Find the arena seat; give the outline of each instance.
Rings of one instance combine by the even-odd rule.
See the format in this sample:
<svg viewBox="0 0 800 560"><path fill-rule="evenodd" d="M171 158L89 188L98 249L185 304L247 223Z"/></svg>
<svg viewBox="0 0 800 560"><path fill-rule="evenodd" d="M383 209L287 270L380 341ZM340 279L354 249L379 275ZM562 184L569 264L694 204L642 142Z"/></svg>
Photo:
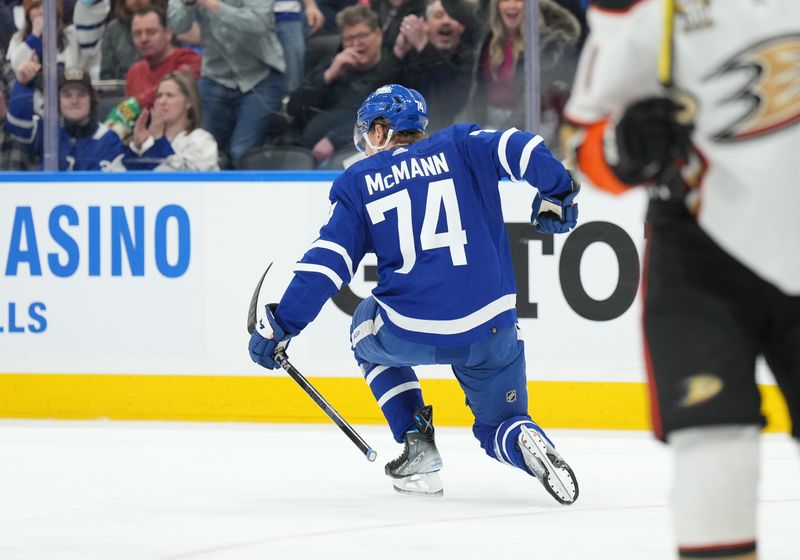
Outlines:
<svg viewBox="0 0 800 560"><path fill-rule="evenodd" d="M237 168L244 170L312 170L316 168L316 163L310 149L298 146L287 146L266 145L249 151L240 159Z"/></svg>

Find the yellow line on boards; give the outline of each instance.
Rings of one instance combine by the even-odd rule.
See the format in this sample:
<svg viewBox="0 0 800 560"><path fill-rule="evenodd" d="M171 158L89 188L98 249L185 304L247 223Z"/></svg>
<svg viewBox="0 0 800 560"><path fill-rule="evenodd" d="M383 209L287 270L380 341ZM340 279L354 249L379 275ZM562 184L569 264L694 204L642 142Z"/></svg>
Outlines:
<svg viewBox="0 0 800 560"><path fill-rule="evenodd" d="M229 376L23 374L0 374L0 418L55 419L82 419L275 422L320 423L330 421L293 380L283 375L251 377ZM616 382L577 382L533 381L528 383L531 415L539 424L551 428L650 430L646 385L642 383ZM309 379L319 391L351 424L383 424L384 419L365 382L359 378L320 378ZM436 424L442 426L471 426L472 418L459 385L452 379L440 380L420 380L427 403L434 404ZM769 421L767 432L789 432L790 421L783 399L776 386L762 386L763 410Z"/></svg>

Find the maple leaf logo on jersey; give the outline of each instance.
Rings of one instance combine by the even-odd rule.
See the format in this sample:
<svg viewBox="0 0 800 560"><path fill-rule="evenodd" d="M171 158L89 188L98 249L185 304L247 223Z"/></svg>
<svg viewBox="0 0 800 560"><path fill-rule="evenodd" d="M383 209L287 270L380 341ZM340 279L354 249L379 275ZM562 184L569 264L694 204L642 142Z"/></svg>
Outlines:
<svg viewBox="0 0 800 560"><path fill-rule="evenodd" d="M751 108L735 122L715 134L714 139L721 141L734 141L745 140L783 129L800 121L800 35L794 34L774 38L749 47L735 56L707 78L709 79L721 78L735 72L746 71L753 75L737 93L728 98L727 102L747 102Z"/></svg>

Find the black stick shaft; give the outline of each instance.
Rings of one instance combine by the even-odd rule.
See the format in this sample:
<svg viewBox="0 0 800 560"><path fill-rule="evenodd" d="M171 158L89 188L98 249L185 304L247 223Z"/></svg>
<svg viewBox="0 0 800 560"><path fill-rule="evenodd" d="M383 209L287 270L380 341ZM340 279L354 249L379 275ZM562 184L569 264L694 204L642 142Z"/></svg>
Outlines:
<svg viewBox="0 0 800 560"><path fill-rule="evenodd" d="M289 362L286 355L280 345L273 357L290 376L312 399L335 424L341 429L366 457L371 462L375 461L377 454L354 429L327 401L299 371ZM262 284L272 264L271 262L258 282L252 297L248 311L247 330L252 334L256 327L258 300Z"/></svg>
<svg viewBox="0 0 800 560"><path fill-rule="evenodd" d="M289 362L285 353L280 351L275 354L275 359L281 366L326 414L348 437L371 462L375 460L377 454L369 445L355 430L327 401L305 377Z"/></svg>

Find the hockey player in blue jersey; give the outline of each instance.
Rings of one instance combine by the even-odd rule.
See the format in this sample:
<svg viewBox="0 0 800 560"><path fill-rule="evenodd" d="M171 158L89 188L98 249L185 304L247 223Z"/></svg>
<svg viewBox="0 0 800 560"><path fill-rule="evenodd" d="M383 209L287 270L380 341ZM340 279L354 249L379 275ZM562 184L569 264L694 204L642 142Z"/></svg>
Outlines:
<svg viewBox="0 0 800 560"><path fill-rule="evenodd" d="M440 496L444 490L438 473L443 463L435 443L431 406L425 406L414 365L450 364L476 419L472 430L487 455L536 477L558 502L571 505L579 494L574 474L542 429L529 417L523 342L517 337L514 277L498 187L499 179L524 180L539 189L533 199L532 223L540 232L563 233L576 226L578 185L544 145L540 136L516 130L490 131L471 124L454 125L426 139L427 109L420 93L395 84L380 87L365 100L358 111L353 141L368 157L350 167L334 181L330 192L331 210L318 238L295 266L293 278L277 306L266 306L248 347L253 360L266 368L275 369L274 352L315 318L326 301L349 282L365 253L375 253L378 261L378 285L354 312L351 329L353 352L397 442L405 444L401 456L386 465L386 472L399 492Z"/></svg>

